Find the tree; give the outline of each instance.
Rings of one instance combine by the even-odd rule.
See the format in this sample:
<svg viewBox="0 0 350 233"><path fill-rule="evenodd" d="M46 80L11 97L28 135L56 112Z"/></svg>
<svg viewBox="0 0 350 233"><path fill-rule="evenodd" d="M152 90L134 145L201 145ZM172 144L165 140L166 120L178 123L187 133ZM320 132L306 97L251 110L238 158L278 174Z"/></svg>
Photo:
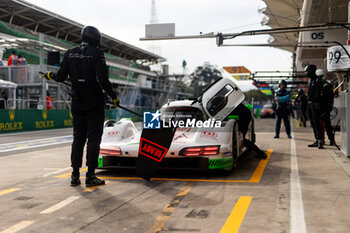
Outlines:
<svg viewBox="0 0 350 233"><path fill-rule="evenodd" d="M266 95L259 90L250 90L246 92L244 92L245 96L245 100L249 102L251 102L252 98L254 98L254 101L261 102L267 102L269 100L273 100L273 96L270 96Z"/></svg>
<svg viewBox="0 0 350 233"><path fill-rule="evenodd" d="M202 66L198 66L195 70L190 76L191 80L191 86L193 87L194 91L194 96L198 97L199 95L205 88L216 80L222 77L221 73L215 66L210 64L211 63L204 63L204 65Z"/></svg>

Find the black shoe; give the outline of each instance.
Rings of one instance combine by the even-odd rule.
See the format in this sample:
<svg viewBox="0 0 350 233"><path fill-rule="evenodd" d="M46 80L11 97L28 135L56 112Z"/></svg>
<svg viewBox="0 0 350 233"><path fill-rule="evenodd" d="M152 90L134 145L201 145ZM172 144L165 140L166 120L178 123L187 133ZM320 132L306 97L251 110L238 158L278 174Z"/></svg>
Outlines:
<svg viewBox="0 0 350 233"><path fill-rule="evenodd" d="M324 146L324 142L320 141L318 143L318 149L324 149L323 144Z"/></svg>
<svg viewBox="0 0 350 233"><path fill-rule="evenodd" d="M290 140L292 137L291 135L287 135L287 136Z"/></svg>
<svg viewBox="0 0 350 233"><path fill-rule="evenodd" d="M333 139L334 140L330 140L330 144L328 145L332 146L335 146L336 144L335 145L335 140Z"/></svg>
<svg viewBox="0 0 350 233"><path fill-rule="evenodd" d="M316 141L313 143L308 145L308 147L318 147L318 141Z"/></svg>
<svg viewBox="0 0 350 233"><path fill-rule="evenodd" d="M279 135L275 135L274 138L279 138Z"/></svg>
<svg viewBox="0 0 350 233"><path fill-rule="evenodd" d="M105 181L101 179L97 178L95 174L90 175L87 173L85 182L86 186L86 187L90 187L95 186L104 185L105 183Z"/></svg>
<svg viewBox="0 0 350 233"><path fill-rule="evenodd" d="M262 159L266 159L267 157L266 153L264 151L260 150L261 151L257 152L256 158Z"/></svg>
<svg viewBox="0 0 350 233"><path fill-rule="evenodd" d="M73 186L77 186L81 184L80 177L79 173L78 175L73 175L72 173L71 177L71 181L70 185Z"/></svg>

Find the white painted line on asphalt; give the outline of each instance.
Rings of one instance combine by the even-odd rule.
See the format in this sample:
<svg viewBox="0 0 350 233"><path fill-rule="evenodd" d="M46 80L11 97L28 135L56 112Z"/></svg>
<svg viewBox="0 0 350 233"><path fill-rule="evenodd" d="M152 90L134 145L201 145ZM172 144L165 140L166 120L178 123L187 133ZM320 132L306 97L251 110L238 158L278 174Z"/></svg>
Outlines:
<svg viewBox="0 0 350 233"><path fill-rule="evenodd" d="M40 212L42 214L50 214L64 207L73 202L81 197L82 196L72 196L62 201L51 207Z"/></svg>
<svg viewBox="0 0 350 233"><path fill-rule="evenodd" d="M4 150L0 150L0 153L4 152L8 152L20 150L30 149L42 147L56 145L68 143L70 141L63 141L59 142L51 143L41 144L37 145L28 147L21 147L15 148Z"/></svg>
<svg viewBox="0 0 350 233"><path fill-rule="evenodd" d="M33 221L23 221L19 222L19 223L12 226L11 227L4 230L0 232L1 233L14 233L19 231L25 228L35 222Z"/></svg>
<svg viewBox="0 0 350 233"><path fill-rule="evenodd" d="M63 128L61 129L57 129L41 130L30 131L22 132L16 132L0 134L0 138L1 137L16 136L19 135L36 134L41 134L49 132L51 133L63 131L68 131L68 129L72 130L72 128Z"/></svg>
<svg viewBox="0 0 350 233"><path fill-rule="evenodd" d="M303 201L302 197L301 184L299 174L297 157L296 148L296 144L294 138L294 134L293 132L291 142L291 163L290 186L290 233L307 233L306 226Z"/></svg>
<svg viewBox="0 0 350 233"><path fill-rule="evenodd" d="M0 144L0 153L5 152L7 152L19 150L29 149L47 146L62 144L72 142L73 138L71 135L67 135L69 136L64 136L48 138L23 141L11 143Z"/></svg>
<svg viewBox="0 0 350 233"><path fill-rule="evenodd" d="M64 135L66 136L53 137L49 138L45 138L30 140L21 141L8 143L0 144L0 148L2 146L11 145L15 145L24 143L37 142L43 141L46 140L60 139L73 138L73 136L71 135Z"/></svg>
<svg viewBox="0 0 350 233"><path fill-rule="evenodd" d="M71 169L71 167L66 167L68 168L59 169L55 169L55 171L48 173L43 175L43 177L47 177L51 175L57 174L67 170Z"/></svg>

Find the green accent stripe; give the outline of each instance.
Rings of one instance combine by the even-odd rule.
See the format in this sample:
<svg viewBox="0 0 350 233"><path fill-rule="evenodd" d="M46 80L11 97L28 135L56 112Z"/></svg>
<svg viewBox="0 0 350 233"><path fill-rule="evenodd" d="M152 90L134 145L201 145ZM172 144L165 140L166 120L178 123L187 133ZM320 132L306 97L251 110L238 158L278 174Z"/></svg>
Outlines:
<svg viewBox="0 0 350 233"><path fill-rule="evenodd" d="M99 157L98 160L98 167L103 167L103 158Z"/></svg>
<svg viewBox="0 0 350 233"><path fill-rule="evenodd" d="M232 157L227 157L229 158L217 159L209 159L208 164L209 169L220 169L230 167L234 166L233 165L233 161Z"/></svg>
<svg viewBox="0 0 350 233"><path fill-rule="evenodd" d="M135 142L133 143L129 143L126 145L132 145L141 144L139 142Z"/></svg>
<svg viewBox="0 0 350 233"><path fill-rule="evenodd" d="M239 115L230 115L227 117L229 121L231 119L239 120Z"/></svg>

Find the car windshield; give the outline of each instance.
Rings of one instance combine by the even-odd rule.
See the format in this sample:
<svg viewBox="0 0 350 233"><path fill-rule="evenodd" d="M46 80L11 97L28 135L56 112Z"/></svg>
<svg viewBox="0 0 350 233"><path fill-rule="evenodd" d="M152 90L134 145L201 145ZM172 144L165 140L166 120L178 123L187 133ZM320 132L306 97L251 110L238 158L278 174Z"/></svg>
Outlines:
<svg viewBox="0 0 350 233"><path fill-rule="evenodd" d="M178 121L181 120L193 119L200 120L204 120L204 116L201 110L197 108L191 107L168 107L161 111L162 117L162 119L166 120L170 120L170 119Z"/></svg>

